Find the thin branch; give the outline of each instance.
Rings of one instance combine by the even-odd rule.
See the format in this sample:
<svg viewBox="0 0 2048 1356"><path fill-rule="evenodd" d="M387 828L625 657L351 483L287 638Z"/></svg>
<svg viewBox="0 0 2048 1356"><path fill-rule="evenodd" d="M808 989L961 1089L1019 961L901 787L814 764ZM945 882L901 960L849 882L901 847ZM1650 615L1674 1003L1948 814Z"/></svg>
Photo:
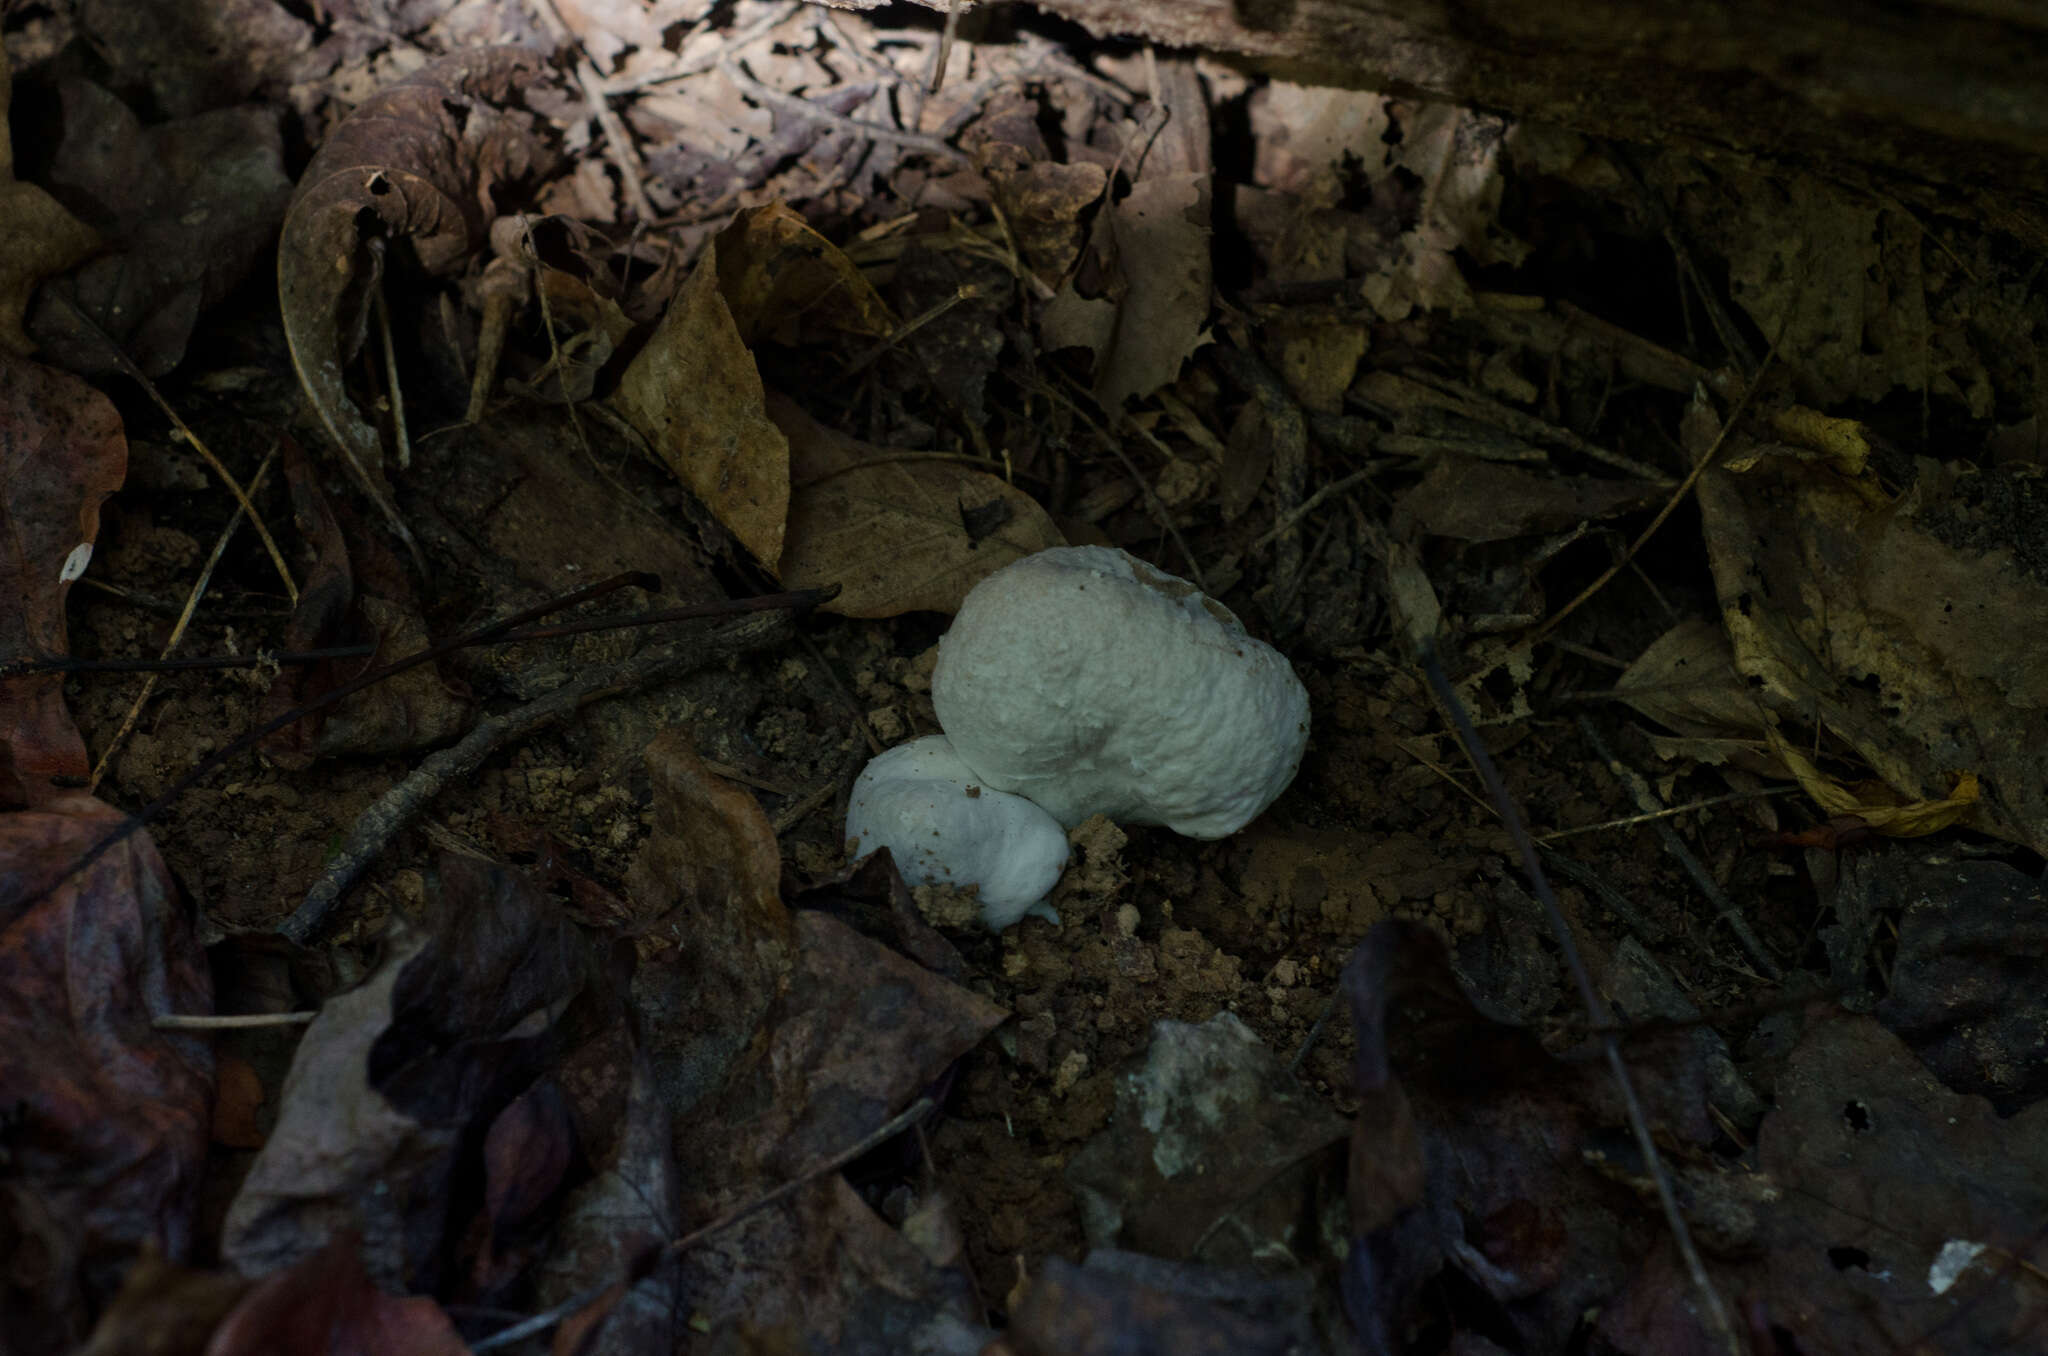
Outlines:
<svg viewBox="0 0 2048 1356"><path fill-rule="evenodd" d="M774 89L746 74L733 58L720 60L719 69L744 94L769 108L828 125L871 140L899 145L958 162L968 162L970 156L931 134L905 130L840 114L798 97Z"/></svg>
<svg viewBox="0 0 2048 1356"><path fill-rule="evenodd" d="M298 604L298 588L275 540L251 501L248 493L205 443L183 420L158 389L127 354L79 304L60 289L53 289L53 294L62 299L75 316L100 340L115 363L138 384L163 413L183 440L195 450L227 487L249 519L265 548L292 604Z"/></svg>
<svg viewBox="0 0 2048 1356"><path fill-rule="evenodd" d="M210 1031L260 1029L309 1024L320 1014L316 1011L295 1011L280 1013L235 1014L167 1014L156 1017L151 1024L158 1030L203 1032Z"/></svg>
<svg viewBox="0 0 2048 1356"><path fill-rule="evenodd" d="M218 563L246 514L239 504L219 534L208 557L188 592L183 606L161 651L161 659L169 660L186 633L198 605L209 587ZM101 752L88 779L87 792L96 792L113 757L135 725L144 706L156 688L159 678L152 672L131 703L120 724ZM251 492L259 490L281 443L273 442L249 483Z"/></svg>
<svg viewBox="0 0 2048 1356"><path fill-rule="evenodd" d="M1605 1058L1622 1097L1634 1138L1652 1179L1676 1247L1696 1291L1708 1331L1728 1356L1740 1356L1743 1350L1725 1302L1709 1276L1692 1237L1611 1025L1612 1016L1598 994L1546 875L1523 817L1465 708L1454 691L1438 657L1433 638L1422 637L1420 656L1428 681L1451 720L1512 839L1524 871L1546 915L1591 1026L1600 1031Z"/></svg>
<svg viewBox="0 0 2048 1356"><path fill-rule="evenodd" d="M615 1287L629 1286L661 1259L679 1255L767 1207L776 1204L815 1179L837 1170L866 1154L924 1118L935 1106L929 1098L923 1098L852 1146L843 1149L815 1167L696 1230L666 1243L653 1258L638 1258L626 1273L589 1287L537 1315L471 1344L470 1351L480 1353L501 1348L547 1331L598 1300Z"/></svg>
<svg viewBox="0 0 2048 1356"><path fill-rule="evenodd" d="M782 615L745 619L710 635L656 646L562 686L514 710L480 721L459 743L431 754L360 816L296 910L276 930L288 940L307 945L322 931L337 903L403 827L450 784L473 773L494 752L568 716L589 703L687 673L787 634Z"/></svg>

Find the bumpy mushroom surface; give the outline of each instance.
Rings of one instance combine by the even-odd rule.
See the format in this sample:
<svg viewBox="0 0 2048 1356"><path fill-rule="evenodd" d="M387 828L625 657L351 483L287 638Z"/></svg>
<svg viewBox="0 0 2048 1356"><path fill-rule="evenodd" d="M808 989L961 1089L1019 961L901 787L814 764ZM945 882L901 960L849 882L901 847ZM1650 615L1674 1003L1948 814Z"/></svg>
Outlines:
<svg viewBox="0 0 2048 1356"><path fill-rule="evenodd" d="M910 740L872 759L854 783L845 829L855 858L887 846L899 872L909 884L949 883L960 887L977 886L982 921L993 930L1005 929L1030 912L1059 921L1044 900L1066 865L1070 849L1064 831L1048 813L1030 801L985 786L956 754L945 735Z"/></svg>
<svg viewBox="0 0 2048 1356"><path fill-rule="evenodd" d="M1236 617L1193 585L1114 548L1082 547L1044 550L991 574L970 592L941 643L931 689L937 716L960 759L990 787L1027 797L1070 828L1096 812L1124 822L1161 824L1194 838L1214 839L1236 832L1265 809L1292 780L1306 745L1309 725L1308 695L1284 655L1248 634Z"/></svg>

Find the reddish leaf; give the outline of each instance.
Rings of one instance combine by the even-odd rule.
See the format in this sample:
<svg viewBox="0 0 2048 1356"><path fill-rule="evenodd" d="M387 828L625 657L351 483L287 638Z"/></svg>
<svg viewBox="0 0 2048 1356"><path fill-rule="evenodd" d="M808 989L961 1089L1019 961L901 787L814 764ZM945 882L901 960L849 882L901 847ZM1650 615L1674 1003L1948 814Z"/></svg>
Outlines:
<svg viewBox="0 0 2048 1356"><path fill-rule="evenodd" d="M0 612L0 662L68 654L63 604L71 581L82 572L97 535L101 500L120 486L126 471L126 445L118 415L104 397L73 376L0 352L0 540L0 596L17 600L16 607ZM63 704L61 675L46 674L0 681L0 807L40 805L52 798L55 779L82 781L90 769L83 741Z"/></svg>
<svg viewBox="0 0 2048 1356"><path fill-rule="evenodd" d="M277 1353L302 1353L306 1356L460 1356L468 1351L444 1311L429 1297L398 1298L384 1294L371 1283L359 1258L357 1238L343 1234L291 1269L269 1276L247 1295L213 1335L204 1356L273 1356Z"/></svg>
<svg viewBox="0 0 2048 1356"><path fill-rule="evenodd" d="M212 1094L213 1054L203 1040L156 1031L151 1019L171 1012L202 1013L211 1010L210 980L204 958L148 835L133 833L83 871L64 875L81 853L121 820L98 801L75 794L44 809L0 815L0 860L12 899L41 898L0 907L0 1087L5 1093L8 1160L0 1185L0 1245L9 1252L0 1321L13 1353L62 1350L82 1335L87 1307L108 1297L125 1262L151 1240L172 1260L182 1260L190 1246Z"/></svg>

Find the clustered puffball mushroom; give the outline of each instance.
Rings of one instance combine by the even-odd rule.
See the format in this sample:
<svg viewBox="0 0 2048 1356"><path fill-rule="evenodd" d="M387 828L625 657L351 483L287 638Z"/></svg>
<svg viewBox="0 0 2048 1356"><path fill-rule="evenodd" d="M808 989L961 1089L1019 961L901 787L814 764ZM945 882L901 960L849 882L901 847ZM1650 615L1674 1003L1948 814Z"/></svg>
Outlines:
<svg viewBox="0 0 2048 1356"><path fill-rule="evenodd" d="M1077 547L1038 552L992 574L969 593L941 644L931 690L938 719L960 757L991 787L1026 796L1070 828L1098 812L1123 823L1160 824L1189 837L1215 840L1237 831L1266 809L1292 780L1306 746L1309 727L1308 695L1286 657L1250 635L1232 613L1185 581L1111 547Z"/></svg>
<svg viewBox="0 0 2048 1356"><path fill-rule="evenodd" d="M971 590L942 640L931 686L947 768L956 765L983 798L1023 799L1056 832L1098 814L1123 822L1163 825L1186 836L1215 840L1237 831L1266 809L1291 781L1305 750L1309 727L1308 694L1283 654L1249 635L1233 614L1191 584L1111 547L1076 547L1040 551L993 573ZM985 921L1000 929L1019 919L1038 900L1016 903L1036 879L1010 866L1018 839L987 836L1017 832L1007 817L967 812L935 791L929 801L899 790L889 799L861 789L888 758L887 781L914 783L895 769L940 767L928 737L883 754L864 771L853 795L862 816L860 833L850 809L848 831L865 851L887 843L906 878L981 885ZM1063 836L1059 856L1040 888L1048 892L1066 861ZM912 828L889 827L889 816L905 814ZM1052 856L1027 854L1040 874Z"/></svg>
<svg viewBox="0 0 2048 1356"><path fill-rule="evenodd" d="M982 786L942 734L915 739L888 750L869 762L853 785L845 830L855 859L887 846L901 876L912 885L940 883L978 887L982 921L993 930L1005 929L1030 912L1059 921L1044 900L1066 866L1070 850L1064 830L1046 811L1024 798Z"/></svg>

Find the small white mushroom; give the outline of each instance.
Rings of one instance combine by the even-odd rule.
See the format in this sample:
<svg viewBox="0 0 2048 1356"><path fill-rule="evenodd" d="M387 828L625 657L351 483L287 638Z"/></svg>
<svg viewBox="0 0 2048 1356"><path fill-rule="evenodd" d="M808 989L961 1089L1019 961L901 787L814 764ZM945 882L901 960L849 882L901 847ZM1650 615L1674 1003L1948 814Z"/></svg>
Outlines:
<svg viewBox="0 0 2048 1356"><path fill-rule="evenodd" d="M1235 832L1261 813L1292 780L1306 745L1310 720L1306 691L1285 656L1247 633L1234 615L1194 586L1112 547L1077 547L1040 551L989 575L968 594L942 643L931 686L937 717L961 760L990 787L1027 797L1070 828L1098 812L1118 821L1161 824L1187 836L1212 840Z"/></svg>
<svg viewBox="0 0 2048 1356"><path fill-rule="evenodd" d="M871 760L854 783L845 828L855 859L886 846L903 878L912 885L946 883L961 887L977 886L983 923L995 930L1006 928L1032 912L1058 923L1057 915L1043 902L1065 868L1070 849L1063 829L1047 812L1027 799L985 787L957 755L946 737L934 734L896 746Z"/></svg>

